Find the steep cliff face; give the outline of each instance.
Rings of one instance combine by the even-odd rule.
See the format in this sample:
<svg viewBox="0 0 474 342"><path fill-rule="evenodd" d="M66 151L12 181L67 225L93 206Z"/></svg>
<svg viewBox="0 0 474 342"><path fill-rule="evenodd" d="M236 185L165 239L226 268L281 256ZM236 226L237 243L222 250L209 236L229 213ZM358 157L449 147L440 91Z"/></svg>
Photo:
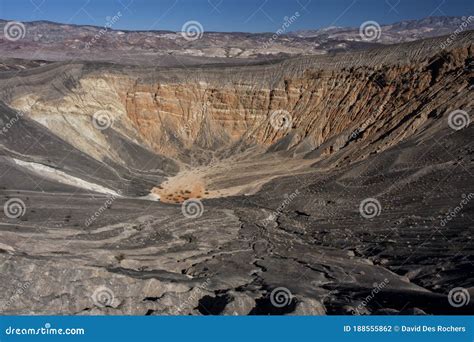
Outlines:
<svg viewBox="0 0 474 342"><path fill-rule="evenodd" d="M437 119L449 110L469 107L473 101L468 95L472 72L469 67L472 60L472 32L463 36L449 49L441 52L436 47L438 40L434 40L389 47L375 51L329 57L306 57L258 66L216 67L162 70L131 68L120 70L112 66L83 64L49 66L25 73L22 81L10 80L17 88L3 87L3 97L14 108L22 111L83 152L99 160L109 159L125 164L116 147L102 128L97 129L97 121L130 140L156 153L176 160L185 168L211 164L212 160L242 163L227 159L250 149L256 153L245 154L244 160L257 159L262 151L281 152L287 157L304 158L315 161L323 159L333 166L346 164L382 151L436 123ZM52 76L56 75L49 86L43 86ZM340 151L337 158L326 158Z"/></svg>
<svg viewBox="0 0 474 342"><path fill-rule="evenodd" d="M386 67L364 66L332 71L310 69L295 77L286 77L275 87L254 89L242 83L233 84L222 87L207 83L201 84L137 84L129 89L123 101L127 115L140 136L156 150L178 152L180 144L188 148L195 144L204 148L225 147L242 140L252 144L268 146L278 143L284 136L291 134L292 140L278 145L284 149L301 147L303 152L308 152L342 134L341 141L328 145L327 152L335 152L350 142L351 133L356 131L359 139L363 136L367 143L383 139L380 149L384 149L411 135L428 120L428 116L442 113L452 101L462 101L463 94L467 95L469 82L466 67L472 55L471 47L452 50L442 55L433 57L412 65L394 65Z"/></svg>

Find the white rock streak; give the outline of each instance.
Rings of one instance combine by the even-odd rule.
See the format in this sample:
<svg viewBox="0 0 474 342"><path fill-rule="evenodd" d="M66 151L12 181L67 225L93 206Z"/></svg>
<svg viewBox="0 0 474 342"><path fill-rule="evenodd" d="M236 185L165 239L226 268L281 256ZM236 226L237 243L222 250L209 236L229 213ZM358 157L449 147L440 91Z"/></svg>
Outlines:
<svg viewBox="0 0 474 342"><path fill-rule="evenodd" d="M68 174L64 172L42 164L31 162L27 162L13 158L12 158L14 162L18 165L23 167L33 172L40 174L41 177L45 177L52 180L60 183L65 184L84 189L96 192L101 193L113 195L121 197L117 192L113 190L94 183L89 182L74 176Z"/></svg>

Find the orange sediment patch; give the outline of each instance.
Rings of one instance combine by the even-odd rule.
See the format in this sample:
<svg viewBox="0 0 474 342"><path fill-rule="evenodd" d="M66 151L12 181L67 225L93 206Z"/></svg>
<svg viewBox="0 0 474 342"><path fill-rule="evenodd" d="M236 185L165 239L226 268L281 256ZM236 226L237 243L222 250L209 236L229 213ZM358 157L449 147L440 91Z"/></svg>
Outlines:
<svg viewBox="0 0 474 342"><path fill-rule="evenodd" d="M262 186L275 178L292 174L309 172L309 166L315 161L309 160L279 158L263 155L258 160L244 160L235 161L227 159L210 165L202 166L191 169L184 170L152 189L152 194L160 195L160 201L170 203L179 204L190 198L215 198L242 195L248 196L253 194L260 190Z"/></svg>
<svg viewBox="0 0 474 342"><path fill-rule="evenodd" d="M167 180L159 186L152 189L152 193L160 195L160 201L168 203L181 203L190 198L206 198L210 192L206 190L204 181L191 172L185 171Z"/></svg>

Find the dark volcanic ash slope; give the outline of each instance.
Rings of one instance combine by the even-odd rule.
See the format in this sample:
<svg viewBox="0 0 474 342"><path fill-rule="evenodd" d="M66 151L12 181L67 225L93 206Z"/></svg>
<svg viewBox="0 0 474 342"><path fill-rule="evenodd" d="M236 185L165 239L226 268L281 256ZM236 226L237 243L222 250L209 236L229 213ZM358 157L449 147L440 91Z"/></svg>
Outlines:
<svg viewBox="0 0 474 342"><path fill-rule="evenodd" d="M0 234L1 290L4 313L135 314L353 314L407 313L452 314L472 312L472 302L459 307L451 306L448 293L457 286L472 292L473 251L472 125L467 124L472 106L472 32L466 32L442 52L439 48L445 37L328 57L302 57L262 65L180 68L139 68L87 63L55 63L30 70L0 72L1 119L9 128L1 135L1 192L4 202L17 198L23 202L22 215L3 216ZM199 195L203 207L196 201L197 215L180 202ZM275 298L286 299L283 306ZM160 195L162 202L152 200Z"/></svg>

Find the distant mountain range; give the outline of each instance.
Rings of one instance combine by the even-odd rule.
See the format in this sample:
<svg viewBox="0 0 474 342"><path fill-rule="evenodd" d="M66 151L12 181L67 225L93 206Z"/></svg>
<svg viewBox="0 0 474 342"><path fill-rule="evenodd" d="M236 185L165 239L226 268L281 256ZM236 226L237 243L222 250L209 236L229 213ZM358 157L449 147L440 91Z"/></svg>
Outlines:
<svg viewBox="0 0 474 342"><path fill-rule="evenodd" d="M365 22L367 32L361 33L361 28L328 27L324 29L291 31L291 25L283 32L252 33L202 32L197 39L185 39L182 32L164 31L136 31L114 30L114 25L119 23L120 18L101 27L63 24L46 21L24 22L24 37L14 41L6 39L4 34L0 40L0 57L58 61L75 59L119 62L130 64L150 64L157 65L217 63L246 59L257 59L279 58L287 56L325 54L345 50L355 50L383 44L391 44L450 34L466 23L466 31L473 28L474 17L430 17L420 20L413 20L378 26L376 22ZM0 32L4 32L4 27L9 21L0 20Z"/></svg>
<svg viewBox="0 0 474 342"><path fill-rule="evenodd" d="M458 17L439 16L435 17L429 17L418 20L408 20L386 25L381 25L381 33L377 42L386 44L411 41L450 34L461 26L465 22L472 28L474 17L470 20L468 16ZM324 39L349 40L361 40L359 33L359 28L335 27L330 27L316 30L301 30L290 33L298 37L305 38L316 37Z"/></svg>

